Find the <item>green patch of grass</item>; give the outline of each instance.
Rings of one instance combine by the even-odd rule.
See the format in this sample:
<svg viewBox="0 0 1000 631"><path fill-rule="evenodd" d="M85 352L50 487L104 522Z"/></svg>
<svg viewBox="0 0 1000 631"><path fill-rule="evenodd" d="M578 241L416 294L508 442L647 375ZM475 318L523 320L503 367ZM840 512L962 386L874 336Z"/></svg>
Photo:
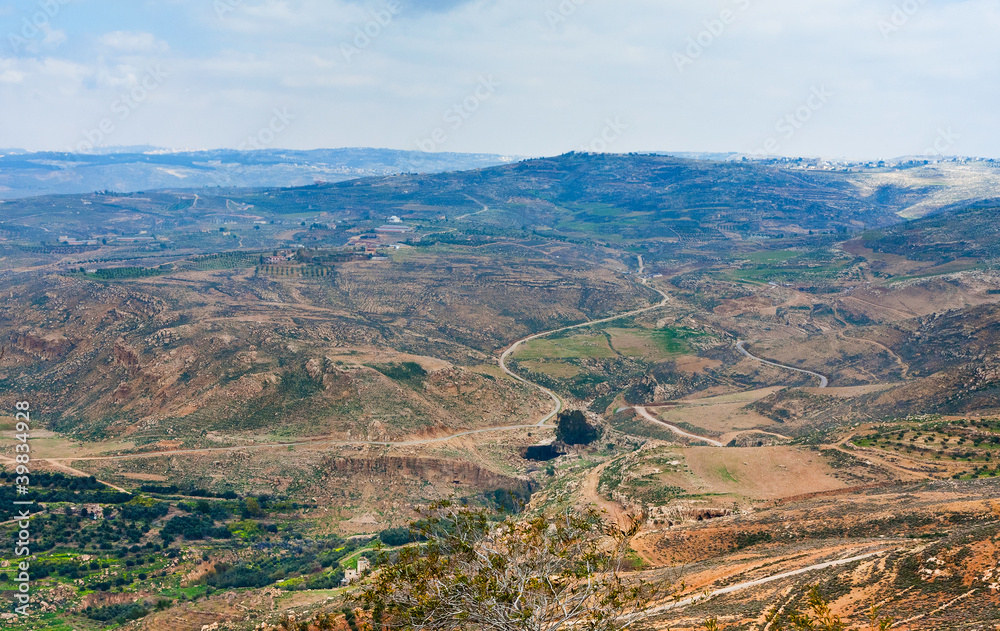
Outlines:
<svg viewBox="0 0 1000 631"><path fill-rule="evenodd" d="M802 256L802 252L790 250L784 250L780 251L761 251L748 254L744 258L754 263L759 264L782 263Z"/></svg>
<svg viewBox="0 0 1000 631"><path fill-rule="evenodd" d="M597 203L578 203L574 204L566 204L566 206L572 210L580 211L596 217L616 217L628 213L621 208ZM642 213L645 214L652 214L650 213Z"/></svg>
<svg viewBox="0 0 1000 631"><path fill-rule="evenodd" d="M525 344L516 354L517 360L588 358L610 358L616 355L608 344L607 339L603 334L594 334L592 335L576 335L564 338L550 339L536 339Z"/></svg>
<svg viewBox="0 0 1000 631"><path fill-rule="evenodd" d="M58 613L44 613L34 621L36 626L30 627L39 631L82 631L83 627L67 622L62 614ZM100 628L98 625L92 628Z"/></svg>
<svg viewBox="0 0 1000 631"><path fill-rule="evenodd" d="M632 570L641 570L645 568L646 564L636 551L629 547L626 552L625 561Z"/></svg>
<svg viewBox="0 0 1000 631"><path fill-rule="evenodd" d="M684 354L691 351L689 340L706 336L704 332L686 328L669 328L659 329L653 332L653 337L665 352L672 354Z"/></svg>
<svg viewBox="0 0 1000 631"><path fill-rule="evenodd" d="M583 372L580 367L564 361L524 361L519 364L532 372L543 373L558 379L568 379L579 375Z"/></svg>
<svg viewBox="0 0 1000 631"><path fill-rule="evenodd" d="M730 472L726 466L722 466L716 471L721 479L735 483L739 484L739 480Z"/></svg>

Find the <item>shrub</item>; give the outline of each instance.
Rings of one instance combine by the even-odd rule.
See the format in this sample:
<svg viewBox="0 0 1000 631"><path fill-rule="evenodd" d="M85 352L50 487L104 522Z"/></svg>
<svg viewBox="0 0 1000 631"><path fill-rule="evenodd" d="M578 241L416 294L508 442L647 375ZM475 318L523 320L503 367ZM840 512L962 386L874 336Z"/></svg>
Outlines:
<svg viewBox="0 0 1000 631"><path fill-rule="evenodd" d="M412 540L411 533L408 528L393 528L382 531L379 535L379 538L385 545L394 547L409 544Z"/></svg>
<svg viewBox="0 0 1000 631"><path fill-rule="evenodd" d="M557 439L568 445L584 445L592 443L602 435L599 428L589 425L582 411L575 410L562 412L558 415L556 434Z"/></svg>

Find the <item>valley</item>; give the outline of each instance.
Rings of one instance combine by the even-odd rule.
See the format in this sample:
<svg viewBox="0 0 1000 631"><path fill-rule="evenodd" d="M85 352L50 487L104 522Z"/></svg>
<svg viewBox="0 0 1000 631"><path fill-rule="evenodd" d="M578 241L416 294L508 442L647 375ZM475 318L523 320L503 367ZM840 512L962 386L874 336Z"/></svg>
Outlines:
<svg viewBox="0 0 1000 631"><path fill-rule="evenodd" d="M684 587L673 601L656 602L643 619L653 629L699 629L713 616L730 629L763 631L769 608L799 601L816 584L841 615L859 622L869 604L882 603L899 629L994 628L999 619L996 544L1000 539L1000 402L1000 293L993 172L947 190L925 190L926 178L973 167L949 164L856 172L806 171L769 164L696 161L660 156L570 154L463 172L388 175L294 188L79 194L11 200L0 206L0 407L5 476L13 476L18 400L32 403L32 473L47 514L36 516L40 591L49 607L36 629L133 629L271 628L291 609L303 618L341 608L352 592L341 578L377 545L405 546L388 534L419 517L422 507L447 498L533 516L597 507L613 520L641 514L643 526L632 542L631 576ZM579 410L601 436L576 446L554 440L561 412ZM532 447L551 449L553 458L527 459ZM15 588L8 571L1 587L10 598Z"/></svg>

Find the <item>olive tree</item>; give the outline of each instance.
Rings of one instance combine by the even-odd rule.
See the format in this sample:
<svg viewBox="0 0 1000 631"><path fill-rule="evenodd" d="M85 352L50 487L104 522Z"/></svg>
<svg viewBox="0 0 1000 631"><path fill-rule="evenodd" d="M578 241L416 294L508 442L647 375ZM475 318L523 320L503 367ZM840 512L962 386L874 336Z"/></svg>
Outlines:
<svg viewBox="0 0 1000 631"><path fill-rule="evenodd" d="M605 525L597 512L565 513L554 519L538 516L523 519L511 515L497 521L495 514L446 502L433 507L413 529L427 542L382 555L377 572L359 595L366 608L378 611L383 626L408 631L555 631L560 629L610 631L628 626L630 617L643 609L653 596L652 587L626 576L622 567L631 542L643 519L634 519L626 528Z"/></svg>

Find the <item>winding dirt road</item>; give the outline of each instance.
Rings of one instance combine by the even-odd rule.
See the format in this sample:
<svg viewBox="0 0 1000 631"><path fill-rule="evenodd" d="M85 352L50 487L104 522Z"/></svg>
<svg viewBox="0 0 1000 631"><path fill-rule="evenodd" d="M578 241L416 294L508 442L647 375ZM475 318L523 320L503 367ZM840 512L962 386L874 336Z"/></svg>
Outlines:
<svg viewBox="0 0 1000 631"><path fill-rule="evenodd" d="M640 620L659 614L689 606L718 596L725 595L808 573L845 565L895 551L894 548L868 553L843 559L818 564L734 585L696 596L654 607L639 614L629 621L631 624Z"/></svg>
<svg viewBox="0 0 1000 631"><path fill-rule="evenodd" d="M638 406L633 408L637 412L644 418L649 421L666 428L677 435L690 439L705 442L714 447L724 447L723 443L707 437L701 436L687 432L676 426L661 420L649 412L645 407Z"/></svg>
<svg viewBox="0 0 1000 631"><path fill-rule="evenodd" d="M483 209L479 211L469 213L459 216L455 218L456 221L465 219L471 216L477 215L486 212L490 210L489 206L478 200L468 195L464 196L477 204L481 205Z"/></svg>
<svg viewBox="0 0 1000 631"><path fill-rule="evenodd" d="M652 306L604 318L533 335L517 341L503 352L499 359L500 367L507 375L548 395L554 403L554 409L537 423L530 425L518 425L495 427L465 431L442 437L407 441L362 441L319 439L292 442L164 451L105 456L50 458L45 459L55 467L64 467L66 463L90 461L106 461L140 459L166 456L217 453L261 449L275 449L292 447L325 445L338 446L355 446L359 445L392 447L418 446L446 442L457 438L494 432L525 430L550 427L547 422L553 418L562 410L563 404L561 398L549 389L529 381L511 371L506 365L506 359L520 346L526 342L560 332L594 325L636 315L662 307L669 301L669 295L655 288L651 287L664 298L661 302Z"/></svg>
<svg viewBox="0 0 1000 631"><path fill-rule="evenodd" d="M418 446L446 442L458 438L489 433L525 430L552 427L548 424L563 408L563 401L554 391L524 378L512 371L507 365L508 358L527 342L561 332L584 328L642 314L665 306L670 300L669 295L643 281L644 285L652 289L662 296L661 302L655 305L600 319L581 323L531 335L515 342L499 355L499 366L505 374L524 384L535 388L547 395L553 402L553 409L536 424L495 427L460 432L443 437L404 441L370 441L319 439L291 442L151 452L106 456L86 456L45 459L54 466L67 469L82 475L86 473L68 467L66 463L92 461L106 461L140 459L168 456L231 452L235 451L328 445L333 446L354 446L358 445L392 447ZM722 442L708 437L696 435L657 418L643 406L633 408L646 420L666 428L677 435L693 440L704 442L715 447L725 447ZM783 365L756 357L748 352L744 347L745 342L739 341L736 347L741 353L753 360L776 367L810 375L819 378L821 388L828 387L828 378L818 373ZM114 488L127 492L119 487L108 484Z"/></svg>
<svg viewBox="0 0 1000 631"><path fill-rule="evenodd" d="M757 357L746 350L744 346L747 343L744 341L739 341L735 344L738 351L749 358L760 363L787 370L805 374L818 378L820 382L819 388L827 388L829 384L829 379L824 375L811 371L784 365Z"/></svg>
<svg viewBox="0 0 1000 631"><path fill-rule="evenodd" d="M648 307L597 320L590 321L528 336L514 343L502 353L499 359L499 365L503 372L514 379L528 385L536 388L550 397L555 405L554 410L539 422L539 426L543 425L557 415L562 409L563 403L560 397L551 390L539 384L534 383L518 375L507 367L507 358L521 346L527 342L561 332L583 328L641 314L663 307L669 302L670 298L668 294L643 282L645 286L649 287L661 295L663 299L659 304Z"/></svg>
<svg viewBox="0 0 1000 631"><path fill-rule="evenodd" d="M863 338L849 336L842 332L837 333L843 339L861 342L876 346L894 358L901 370L901 377L907 380L910 367L897 353L887 346L879 342Z"/></svg>

